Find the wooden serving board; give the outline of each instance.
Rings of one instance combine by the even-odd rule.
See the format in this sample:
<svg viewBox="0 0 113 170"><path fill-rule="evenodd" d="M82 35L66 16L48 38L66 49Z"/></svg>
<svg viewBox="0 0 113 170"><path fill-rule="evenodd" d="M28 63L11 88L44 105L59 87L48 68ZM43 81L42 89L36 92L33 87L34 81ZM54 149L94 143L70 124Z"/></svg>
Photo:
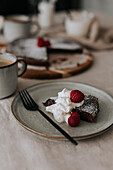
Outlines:
<svg viewBox="0 0 113 170"><path fill-rule="evenodd" d="M84 53L82 54L68 54L68 57L73 58L77 58L76 63L78 64L75 66L73 65L73 61L71 62L70 63L71 59L69 60L65 60L67 54L51 54L49 57L49 58L51 65L49 69L45 69L47 68L41 70L37 68L29 68L29 65L27 69L27 70L22 77L27 78L44 79L49 79L62 78L69 77L73 75L77 74L84 71L89 68L92 64L93 62L93 58L92 54L88 51L84 50ZM55 62L55 57L57 57L57 62ZM69 61L69 66L68 64ZM80 61L79 59L80 57ZM87 57L84 57L85 56Z"/></svg>
<svg viewBox="0 0 113 170"><path fill-rule="evenodd" d="M93 57L90 51L84 49L82 54L49 54L49 58L50 66L49 68L36 66L29 66L28 64L27 70L23 75L22 77L24 78L37 79L53 79L69 77L71 76L82 72L89 68L92 65L93 61ZM0 48L2 52L2 47L4 51L4 45L1 44Z"/></svg>

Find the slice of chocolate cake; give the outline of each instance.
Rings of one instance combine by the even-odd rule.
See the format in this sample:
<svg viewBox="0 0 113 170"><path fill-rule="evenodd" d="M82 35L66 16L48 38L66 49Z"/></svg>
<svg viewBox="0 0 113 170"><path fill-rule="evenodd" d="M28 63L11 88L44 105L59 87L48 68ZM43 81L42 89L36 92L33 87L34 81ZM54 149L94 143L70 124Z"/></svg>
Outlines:
<svg viewBox="0 0 113 170"><path fill-rule="evenodd" d="M49 65L47 53L47 51L46 47L43 47L41 48L37 46L37 39L35 38L26 38L24 39L19 39L14 41L6 47L6 51L10 52L14 54L18 57L24 58L24 60L28 63L26 64L41 66L45 66Z"/></svg>
<svg viewBox="0 0 113 170"><path fill-rule="evenodd" d="M80 118L83 120L90 121L88 122L93 122L95 118L99 111L99 107L98 98L95 97L95 96L87 95L89 96L85 96L84 100L84 104L82 106L78 107L75 108L77 109L73 109L80 114Z"/></svg>
<svg viewBox="0 0 113 170"><path fill-rule="evenodd" d="M72 112L74 111L79 113L80 115L80 119L90 122L93 122L99 111L99 107L98 98L94 97L96 96L87 95L89 96L85 96L84 99L84 104L82 106L78 107L75 108L77 109L73 109ZM47 106L45 107L55 104L55 100L51 99L48 99L44 104L43 102L44 106Z"/></svg>

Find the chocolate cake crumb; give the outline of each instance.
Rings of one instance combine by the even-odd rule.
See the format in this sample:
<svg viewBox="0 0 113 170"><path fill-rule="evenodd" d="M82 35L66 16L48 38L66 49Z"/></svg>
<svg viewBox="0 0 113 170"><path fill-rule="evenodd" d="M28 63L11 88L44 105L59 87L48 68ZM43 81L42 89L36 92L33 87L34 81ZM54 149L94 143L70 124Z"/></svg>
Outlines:
<svg viewBox="0 0 113 170"><path fill-rule="evenodd" d="M79 62L78 64L77 62L77 66L80 66Z"/></svg>
<svg viewBox="0 0 113 170"><path fill-rule="evenodd" d="M51 99L49 99L44 103L42 104L47 107L48 106L53 105L51 104L55 104L55 100Z"/></svg>
<svg viewBox="0 0 113 170"><path fill-rule="evenodd" d="M66 61L67 59L66 58L62 58L61 61Z"/></svg>
<svg viewBox="0 0 113 170"><path fill-rule="evenodd" d="M54 63L57 63L57 61L55 60L51 61Z"/></svg>

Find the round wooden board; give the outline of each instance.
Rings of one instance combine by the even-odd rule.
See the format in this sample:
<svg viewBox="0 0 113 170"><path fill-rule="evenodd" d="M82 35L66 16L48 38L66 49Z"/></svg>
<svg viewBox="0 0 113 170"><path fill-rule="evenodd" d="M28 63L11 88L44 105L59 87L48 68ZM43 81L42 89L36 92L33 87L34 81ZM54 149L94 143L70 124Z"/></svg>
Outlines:
<svg viewBox="0 0 113 170"><path fill-rule="evenodd" d="M3 43L5 44L1 43L0 44L0 52L3 52L5 47L6 47L7 44Z"/></svg>
<svg viewBox="0 0 113 170"><path fill-rule="evenodd" d="M41 79L50 79L63 78L72 76L82 72L89 68L92 65L93 61L93 57L91 53L87 50L84 50L84 55L88 55L88 57L86 61L80 64L79 64L75 67L60 69L43 70L33 69L29 69L31 68L27 69L27 70L22 77L25 78Z"/></svg>
<svg viewBox="0 0 113 170"><path fill-rule="evenodd" d="M45 69L41 70L37 68L36 69L28 68L27 69L27 70L23 75L22 77L24 78L37 79L52 79L63 78L72 76L82 72L89 68L92 65L93 61L93 57L90 51L85 49L84 49L82 54L80 55L88 55L88 56L87 60L82 63L77 65L78 66L72 67L71 65L70 69L68 66L68 68L58 69L59 68ZM2 47L3 49L5 45L0 44L2 45L0 47L2 51ZM59 55L58 53L57 55ZM77 55L76 53L75 55ZM71 54L70 55L71 57Z"/></svg>

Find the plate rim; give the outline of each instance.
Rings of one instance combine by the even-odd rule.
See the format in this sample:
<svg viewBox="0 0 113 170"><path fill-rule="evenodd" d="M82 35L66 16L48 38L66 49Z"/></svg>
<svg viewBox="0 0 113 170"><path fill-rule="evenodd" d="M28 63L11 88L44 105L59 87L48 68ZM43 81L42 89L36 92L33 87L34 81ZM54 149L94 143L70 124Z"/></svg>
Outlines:
<svg viewBox="0 0 113 170"><path fill-rule="evenodd" d="M19 95L18 93L14 98L11 104L11 112L13 116L20 125L31 132L32 132L41 136L50 138L55 139L65 139L63 140L67 139L63 136L58 136L50 135L39 132L38 131L31 128L26 125L20 121L18 119L14 113L13 110L13 106L16 99ZM55 82L60 83L67 83L65 82L70 83L72 83L79 84L87 86L92 87L106 94L107 95L113 100L113 99L112 95L111 95L105 91L101 89L86 83L71 81L67 82L69 81L50 81L52 82L47 81L45 82L43 82L37 83L27 87L28 88L23 88L25 89L29 89L36 86L43 84L46 84L57 83ZM71 136L76 139L81 140L93 137L103 133L109 129L113 126L113 124L112 122L109 126L102 130L86 135L78 136Z"/></svg>

